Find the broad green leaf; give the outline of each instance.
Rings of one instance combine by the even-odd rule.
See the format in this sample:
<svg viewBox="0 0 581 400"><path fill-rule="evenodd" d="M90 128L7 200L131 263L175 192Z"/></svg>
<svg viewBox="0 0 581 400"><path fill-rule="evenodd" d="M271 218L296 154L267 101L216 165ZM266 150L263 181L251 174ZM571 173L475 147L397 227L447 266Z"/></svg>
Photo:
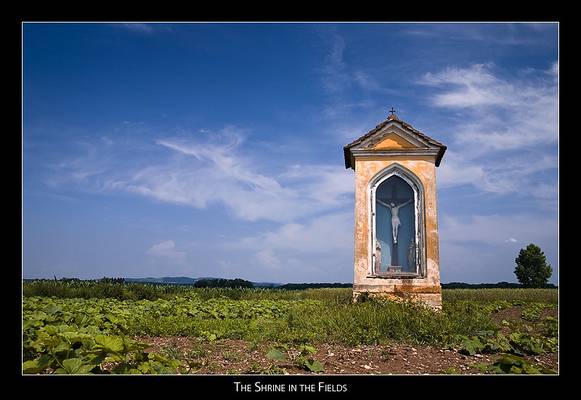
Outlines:
<svg viewBox="0 0 581 400"><path fill-rule="evenodd" d="M284 360L286 355L279 350L275 348L272 348L267 352L266 357L273 360Z"/></svg>
<svg viewBox="0 0 581 400"><path fill-rule="evenodd" d="M78 358L73 358L71 359L67 359L62 362L64 368L68 374L88 374L96 365L90 365L84 364L82 360Z"/></svg>
<svg viewBox="0 0 581 400"><path fill-rule="evenodd" d="M303 345L301 348L302 352L306 354L313 354L317 351L315 347L308 345Z"/></svg>
<svg viewBox="0 0 581 400"><path fill-rule="evenodd" d="M95 339L96 347L100 348L106 351L106 352L117 353L123 352L124 348L124 344L122 338L118 337L101 335L97 335L94 339Z"/></svg>
<svg viewBox="0 0 581 400"><path fill-rule="evenodd" d="M62 312L62 308L61 307L54 304L50 304L44 308L44 312L50 315L54 314L58 312Z"/></svg>
<svg viewBox="0 0 581 400"><path fill-rule="evenodd" d="M322 364L317 360L306 360L305 364L308 369L313 372L322 372L324 369Z"/></svg>
<svg viewBox="0 0 581 400"><path fill-rule="evenodd" d="M462 348L461 352L464 353L468 353L466 354L472 355L476 354L483 350L485 346L484 345L477 337L475 337L471 339L465 339L462 344Z"/></svg>
<svg viewBox="0 0 581 400"><path fill-rule="evenodd" d="M59 338L58 337L59 341L57 345L52 347L52 352L57 353L68 351L72 350L71 345L67 342Z"/></svg>
<svg viewBox="0 0 581 400"><path fill-rule="evenodd" d="M23 373L28 374L32 374L39 373L45 370L49 366L50 362L50 356L44 355L36 359L23 362Z"/></svg>
<svg viewBox="0 0 581 400"><path fill-rule="evenodd" d="M510 367L509 372L513 374L520 374L522 371L522 369L514 365Z"/></svg>
<svg viewBox="0 0 581 400"><path fill-rule="evenodd" d="M60 335L65 338L71 343L75 343L89 340L93 337L91 335L77 332L72 331L74 332L64 332Z"/></svg>

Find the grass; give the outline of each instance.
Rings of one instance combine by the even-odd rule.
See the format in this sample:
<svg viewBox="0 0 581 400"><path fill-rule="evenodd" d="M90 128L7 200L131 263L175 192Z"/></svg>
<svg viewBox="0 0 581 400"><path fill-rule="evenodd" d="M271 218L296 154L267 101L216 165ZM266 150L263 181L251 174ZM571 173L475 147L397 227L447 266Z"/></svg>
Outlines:
<svg viewBox="0 0 581 400"><path fill-rule="evenodd" d="M496 288L494 289L444 289L442 294L443 298L443 302L464 301L490 302L499 301L515 301L554 304L558 304L558 289L548 289L520 288L512 289Z"/></svg>
<svg viewBox="0 0 581 400"><path fill-rule="evenodd" d="M80 298L84 299L99 298L103 299L110 298L121 300L151 300L164 299L169 300L178 296L191 295L204 300L219 298L225 298L233 300L305 300L309 299L318 300L327 300L338 303L350 303L353 291L349 288L325 288L298 290L287 290L260 288L196 288L185 285L164 285L136 283L117 283L93 281L63 281L38 280L23 282L23 293L24 297L41 296L63 298Z"/></svg>
<svg viewBox="0 0 581 400"><path fill-rule="evenodd" d="M477 335L481 331L495 330L495 326L489 314L512 305L515 301L528 305L525 309L526 318L538 317L544 308L538 304L557 304L557 289L447 289L443 291L443 309L440 313L409 303L396 303L380 300L352 303L352 290L347 288L327 288L302 290L201 288L182 286L96 282L35 281L24 283L25 303L41 302L50 297L52 302L70 311L70 315L83 315L88 308L95 307L99 309L91 323L101 323L105 311L114 314L113 318L120 321L121 332L128 335L165 336L192 336L205 338L211 341L224 338L248 340L252 342L270 341L303 343L314 341L349 344L373 344L390 341L424 344L447 344L453 337Z"/></svg>
<svg viewBox="0 0 581 400"><path fill-rule="evenodd" d="M321 342L354 344L373 344L388 341L399 341L411 343L434 343L444 344L454 335L473 335L482 330L493 329L493 322L479 305L468 302L455 302L445 305L441 313L417 305L376 300L351 304L336 303L331 297L324 300L248 300L177 298L173 300L139 301L108 299L64 299L41 297L26 297L24 303L24 320L50 321L54 325L75 323L78 327L93 326L130 336L189 336L205 338L210 341L221 339L240 339L256 342L272 341L292 343Z"/></svg>
<svg viewBox="0 0 581 400"><path fill-rule="evenodd" d="M302 343L314 341L349 344L372 344L393 341L421 344L447 344L455 337L476 335L480 332L494 330L495 326L489 314L519 302L528 305L524 310L527 318L536 317L543 309L539 304L555 305L558 300L558 289L443 289L443 309L440 314L416 305L377 300L352 304L352 290L348 288L326 288L301 290L205 288L180 286L99 282L82 282L39 281L24 283L25 300L51 297L70 309L72 313L83 313L85 308L100 304L102 312L110 311L121 315L123 332L130 335L163 336L192 336L205 338L211 341L224 338L248 340L252 342L274 341ZM88 302L97 301L83 306L83 300L74 300L74 295Z"/></svg>
<svg viewBox="0 0 581 400"><path fill-rule="evenodd" d="M183 285L164 285L133 283L121 283L78 281L60 281L40 280L23 283L23 296L42 296L64 298L113 298L121 300L141 300L172 299L176 296L193 295L203 300L207 300L215 298L225 298L233 300L322 300L340 304L347 304L351 302L352 288L326 288L299 290L288 290L257 288L195 288ZM464 301L490 302L503 300L508 301L536 302L554 304L558 303L558 289L529 289L522 288L512 289L497 288L499 289L442 289L443 302Z"/></svg>
<svg viewBox="0 0 581 400"><path fill-rule="evenodd" d="M327 305L318 309L312 305L298 305L292 308L287 317L284 331L279 334L279 340L294 341L319 341L351 345L364 344L376 344L394 341L416 344L448 344L453 335L470 335L480 331L494 328L494 322L475 305L465 304L450 304L445 306L443 312L435 312L429 309L409 303L396 303L385 301L369 301L369 302L346 305Z"/></svg>

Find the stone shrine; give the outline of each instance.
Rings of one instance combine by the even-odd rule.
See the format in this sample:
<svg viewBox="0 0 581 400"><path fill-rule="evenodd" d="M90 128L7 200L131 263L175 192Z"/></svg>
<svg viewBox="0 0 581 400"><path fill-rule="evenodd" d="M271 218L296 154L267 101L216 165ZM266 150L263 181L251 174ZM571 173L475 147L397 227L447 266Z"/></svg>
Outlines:
<svg viewBox="0 0 581 400"><path fill-rule="evenodd" d="M398 118L392 108L391 115L374 129L344 147L345 166L355 170L355 223L354 278L353 292L355 301L362 294L392 298L418 300L436 309L441 309L441 295L436 190L436 171L447 147L424 134Z"/></svg>

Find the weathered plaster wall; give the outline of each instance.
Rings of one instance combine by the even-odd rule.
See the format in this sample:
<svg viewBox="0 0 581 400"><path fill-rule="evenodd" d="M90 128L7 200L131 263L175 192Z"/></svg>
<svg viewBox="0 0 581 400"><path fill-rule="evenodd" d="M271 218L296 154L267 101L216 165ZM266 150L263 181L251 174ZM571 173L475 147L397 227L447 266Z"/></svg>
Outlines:
<svg viewBox="0 0 581 400"><path fill-rule="evenodd" d="M439 246L437 212L436 195L436 176L435 157L429 156L411 156L389 156L357 157L355 161L355 230L354 267L354 295L358 296L363 291L391 296L420 298L432 306L441 307L441 292L439 266ZM382 277L371 277L371 239L369 225L371 223L370 214L369 182L381 171L396 162L414 173L422 183L424 190L424 206L426 277L411 279L389 279Z"/></svg>
<svg viewBox="0 0 581 400"><path fill-rule="evenodd" d="M414 148L415 146L401 137L395 134L390 134L373 148L380 150L381 149L393 149L410 148Z"/></svg>

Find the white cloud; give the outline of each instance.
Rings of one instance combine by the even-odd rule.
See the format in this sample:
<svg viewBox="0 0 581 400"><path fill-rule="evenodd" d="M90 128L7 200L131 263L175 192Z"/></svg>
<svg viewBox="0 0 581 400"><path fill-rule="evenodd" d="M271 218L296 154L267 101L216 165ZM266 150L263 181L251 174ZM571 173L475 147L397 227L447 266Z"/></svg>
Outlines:
<svg viewBox="0 0 581 400"><path fill-rule="evenodd" d="M331 47L325 58L325 63L321 69L322 75L322 82L323 86L328 92L332 93L341 91L350 86L351 82L350 76L346 70L347 66L344 60L345 41L339 34L333 33L330 37L331 43Z"/></svg>
<svg viewBox="0 0 581 400"><path fill-rule="evenodd" d="M556 171L558 165L556 151L557 139L557 89L555 80L546 76L545 72L552 74L556 71L555 63L548 71L529 71L525 78L506 79L498 77L492 64L479 64L464 68L448 68L438 73L426 73L419 82L438 91L430 97L433 106L457 110L457 123L446 128L454 134L439 171L439 181L442 188L470 184L482 191L500 194L516 193L543 200L556 200L557 194Z"/></svg>
<svg viewBox="0 0 581 400"><path fill-rule="evenodd" d="M215 202L223 204L238 218L251 221L262 219L282 222L313 214L345 202L343 195L353 192L352 176L335 166L336 174L330 172L331 167L321 166L304 166L299 172L294 168L281 176L261 174L255 171L252 160L244 157L237 151L238 143L232 143L220 146L209 145L201 143L177 143L168 139L158 143L181 153L194 157L199 163L193 165L187 160L164 166L149 167L135 174L126 188L133 192L164 201L190 205L199 208L205 208L210 203ZM284 185L281 179L287 179Z"/></svg>
<svg viewBox="0 0 581 400"><path fill-rule="evenodd" d="M484 192L500 194L515 194L533 197L539 199L557 199L557 189L556 182L551 184L538 181L537 174L556 169L558 164L556 156L548 155L536 155L526 154L521 156L517 155L500 161L473 159L453 151L448 151L438 171L438 183L440 188L447 188L462 185L471 185Z"/></svg>
<svg viewBox="0 0 581 400"><path fill-rule="evenodd" d="M426 73L420 83L432 86L449 85L453 85L455 89L433 96L432 101L436 106L449 107L468 107L492 105L504 105L507 100L507 96L513 87L509 86L504 86L492 75L487 67L481 63L465 69L457 68L449 68L436 74Z"/></svg>
<svg viewBox="0 0 581 400"><path fill-rule="evenodd" d="M467 68L448 68L442 72L425 74L420 83L441 88L441 92L432 96L431 101L435 106L458 109L466 113L460 116L468 122L460 123L455 134L458 144L477 147L480 152L492 150L507 150L557 143L557 89L554 80L547 80L531 78L527 80L510 80L502 79L493 74L493 69L491 65L478 64Z"/></svg>
<svg viewBox="0 0 581 400"><path fill-rule="evenodd" d="M237 251L248 252L252 254L251 258L255 263L251 272L266 279L274 279L278 281L295 281L297 276L309 276L311 281L348 281L352 276L353 244L353 212L341 212L312 218L303 223L288 223L255 236L246 237L238 241L225 243L223 247L227 252Z"/></svg>
<svg viewBox="0 0 581 400"><path fill-rule="evenodd" d="M500 245L506 242L505 238L519 238L521 243L532 243L541 242L545 243L556 242L557 236L557 223L556 219L541 215L503 215L493 214L491 215L474 215L464 218L447 215L441 216L440 229L440 238L443 243L477 243L493 245Z"/></svg>
<svg viewBox="0 0 581 400"><path fill-rule="evenodd" d="M281 268L282 262L275 254L272 249L264 249L255 253L254 258L255 262L259 265L265 267L269 269L275 269L277 270Z"/></svg>
<svg viewBox="0 0 581 400"><path fill-rule="evenodd" d="M444 188L466 184L471 184L475 186L480 186L485 182L486 176L484 169L481 165L465 165L465 161L461 154L459 154L449 149L445 154L445 159L439 168L437 176L439 187Z"/></svg>
<svg viewBox="0 0 581 400"><path fill-rule="evenodd" d="M440 237L441 273L443 282L458 281L480 283L478 282L516 281L514 273L514 260L518 254L518 250L529 243L533 243L541 247L554 269L553 280L558 276L557 240L558 236L557 219L540 214L502 215L495 214L487 215L474 215L465 217L442 215L440 219Z"/></svg>
<svg viewBox="0 0 581 400"><path fill-rule="evenodd" d="M357 85L358 84L360 88L371 91L380 90L383 88L376 79L369 73L362 70L356 70L353 74L353 79Z"/></svg>
<svg viewBox="0 0 581 400"><path fill-rule="evenodd" d="M143 23L124 23L119 25L126 29L131 31L141 33L145 33L149 34L154 32L154 28L151 25Z"/></svg>
<svg viewBox="0 0 581 400"><path fill-rule="evenodd" d="M554 62L550 71L555 77L557 77L559 73L559 64L558 62Z"/></svg>
<svg viewBox="0 0 581 400"><path fill-rule="evenodd" d="M167 240L154 245L146 251L146 254L154 257L161 258L172 261L178 263L183 263L186 258L186 253L177 249L175 244L173 240Z"/></svg>
<svg viewBox="0 0 581 400"><path fill-rule="evenodd" d="M115 142L113 140L106 136L102 136L101 139L106 145L113 145Z"/></svg>
<svg viewBox="0 0 581 400"><path fill-rule="evenodd" d="M201 209L217 204L224 206L231 214L240 219L249 221L264 220L286 222L328 211L351 203L353 190L353 174L339 166L320 165L282 166L282 173L260 165L261 153L253 157L248 150L241 147L244 140L244 132L234 127L228 127L219 132L208 133L206 138L192 135L157 140L154 148L147 148L142 157L125 157L121 145L116 147L116 160L106 157L100 160L98 147L94 148L91 156L83 161L82 157L60 169L58 183L65 183L66 179L100 192L125 191L164 202L191 206ZM131 143L132 150L140 144Z"/></svg>
<svg viewBox="0 0 581 400"><path fill-rule="evenodd" d="M330 214L314 218L305 223L290 223L281 225L278 229L264 233L258 236L246 238L240 241L239 245L248 249L269 249L281 252L307 253L309 254L339 252L352 245L353 237L353 212L346 213Z"/></svg>
<svg viewBox="0 0 581 400"><path fill-rule="evenodd" d="M329 50L324 59L324 63L319 72L321 72L321 80L323 87L329 94L338 95L347 90L353 88L359 89L365 92L382 91L391 91L387 88L383 87L379 81L370 73L368 69L357 66L352 63L347 63L345 59L345 52L347 48L345 40L341 35L336 32L332 32L326 37L330 43Z"/></svg>
<svg viewBox="0 0 581 400"><path fill-rule="evenodd" d="M437 41L442 40L447 42L456 41L478 42L473 44L475 46L531 46L539 46L539 44L551 39L546 35L547 29L551 29L551 24L530 24L532 23L514 24L505 23L495 27L498 29L490 30L488 24L466 24L462 25L460 30L458 25L454 24L421 24L411 29L404 29L399 33L403 35L414 36L420 39L429 39L432 41Z"/></svg>

